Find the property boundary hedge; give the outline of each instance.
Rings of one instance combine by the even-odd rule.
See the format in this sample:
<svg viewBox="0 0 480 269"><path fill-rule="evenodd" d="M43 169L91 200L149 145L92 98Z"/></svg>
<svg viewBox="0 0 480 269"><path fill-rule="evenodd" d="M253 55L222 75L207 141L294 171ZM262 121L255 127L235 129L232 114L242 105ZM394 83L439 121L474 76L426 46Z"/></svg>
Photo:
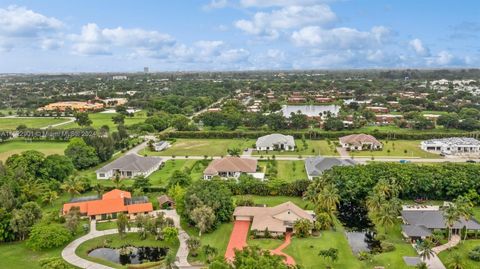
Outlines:
<svg viewBox="0 0 480 269"><path fill-rule="evenodd" d="M327 132L321 131L300 131L282 130L284 131L278 131L285 135L291 135L298 139L303 138L316 140L323 139L335 139L347 135L359 133L364 133L372 135L379 139L391 139L414 140L421 140L446 137L471 137L480 138L480 132L450 132L446 133L428 132L419 132L413 131L410 133L388 132L373 131L367 132L361 132L353 130L345 131L331 131ZM166 133L160 135L162 139L181 138L213 139L218 138L230 139L235 138L244 138L255 139L261 136L267 135L272 133L272 131L174 131Z"/></svg>

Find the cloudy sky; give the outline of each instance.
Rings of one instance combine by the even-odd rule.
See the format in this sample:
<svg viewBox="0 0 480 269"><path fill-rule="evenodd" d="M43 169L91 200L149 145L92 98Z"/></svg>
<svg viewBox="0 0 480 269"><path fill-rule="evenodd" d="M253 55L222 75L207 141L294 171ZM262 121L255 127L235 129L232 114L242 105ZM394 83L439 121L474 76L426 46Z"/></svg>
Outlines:
<svg viewBox="0 0 480 269"><path fill-rule="evenodd" d="M480 1L474 0L224 0L67 0L0 0L0 72L70 72L141 71L145 65L153 71L201 70L227 70L357 68L458 67L480 67Z"/></svg>

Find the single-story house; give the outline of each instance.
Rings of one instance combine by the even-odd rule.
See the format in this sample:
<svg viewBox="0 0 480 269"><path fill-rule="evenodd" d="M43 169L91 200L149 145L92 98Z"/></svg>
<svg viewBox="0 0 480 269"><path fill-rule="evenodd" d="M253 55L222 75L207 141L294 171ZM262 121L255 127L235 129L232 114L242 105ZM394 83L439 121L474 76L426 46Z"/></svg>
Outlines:
<svg viewBox="0 0 480 269"><path fill-rule="evenodd" d="M222 178L237 178L243 173L251 175L257 178L262 177L263 180L263 173L256 173L257 169L257 160L253 159L244 158L228 156L220 159L216 159L212 161L204 171L204 179L208 180L213 178L214 176L218 176Z"/></svg>
<svg viewBox="0 0 480 269"><path fill-rule="evenodd" d="M175 206L175 201L167 195L166 196L165 194L158 197L157 200L159 204L159 208L174 208Z"/></svg>
<svg viewBox="0 0 480 269"><path fill-rule="evenodd" d="M309 179L311 180L315 177L322 175L324 171L328 170L335 166L349 166L354 165L357 163L350 159L344 159L316 156L318 157L309 157L305 159L305 170Z"/></svg>
<svg viewBox="0 0 480 269"><path fill-rule="evenodd" d="M422 141L420 146L422 150L441 153L446 154L471 153L480 153L480 141L476 139L469 137L450 137L452 138L433 139Z"/></svg>
<svg viewBox="0 0 480 269"><path fill-rule="evenodd" d="M281 150L290 151L294 150L295 146L295 142L293 136L288 135L276 134L271 134L269 135L263 136L258 138L256 142L256 150Z"/></svg>
<svg viewBox="0 0 480 269"><path fill-rule="evenodd" d="M314 216L312 212L305 211L293 203L289 201L273 207L256 207L244 206L236 207L233 214L235 220L246 221L250 221L251 225L250 230L261 233L268 229L269 232L274 235L281 235L287 232L293 232L293 226L296 220L306 219L313 223L314 221Z"/></svg>
<svg viewBox="0 0 480 269"><path fill-rule="evenodd" d="M402 226L402 234L406 237L411 239L412 241L420 239L424 239L432 235L433 231L448 229L443 211L439 206L431 206L422 205L418 206L404 206L401 212L401 216L404 224ZM477 231L480 230L480 225L476 219L472 218L467 221L463 218L461 218L453 224L453 233L457 234L464 228Z"/></svg>
<svg viewBox="0 0 480 269"><path fill-rule="evenodd" d="M117 175L118 175L122 178L131 178L142 175L146 177L158 169L162 163L162 159L157 157L144 157L134 154L128 154L117 159L101 168L96 171L97 179L109 179Z"/></svg>
<svg viewBox="0 0 480 269"><path fill-rule="evenodd" d="M156 152L162 151L168 148L169 146L170 148L170 143L166 141L160 141L155 143L154 142L153 147Z"/></svg>
<svg viewBox="0 0 480 269"><path fill-rule="evenodd" d="M376 138L371 135L363 134L354 134L345 136L339 138L339 142L342 147L352 151L357 150L377 150L381 149L383 145Z"/></svg>
<svg viewBox="0 0 480 269"><path fill-rule="evenodd" d="M101 198L97 196L83 197L73 199L69 202L63 205L62 214L64 215L68 213L72 207L79 207L81 215L87 216L93 220L98 220L115 219L119 213L124 213L128 215L130 219L134 219L138 214L147 214L153 211L153 205L149 201L147 197L132 197L130 192L117 189L113 190L104 194L103 194Z"/></svg>

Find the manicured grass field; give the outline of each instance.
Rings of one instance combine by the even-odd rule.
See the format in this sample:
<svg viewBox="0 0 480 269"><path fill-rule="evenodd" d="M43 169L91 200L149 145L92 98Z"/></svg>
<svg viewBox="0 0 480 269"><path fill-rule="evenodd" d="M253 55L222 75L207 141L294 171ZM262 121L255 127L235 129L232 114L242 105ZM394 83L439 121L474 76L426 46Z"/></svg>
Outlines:
<svg viewBox="0 0 480 269"><path fill-rule="evenodd" d="M250 148L255 142L254 140L244 139L176 139L176 142L173 143L171 147L166 150L159 152L155 152L147 151L147 155L174 156L223 156L227 155L227 150L230 148L238 148L242 151L246 148Z"/></svg>
<svg viewBox="0 0 480 269"><path fill-rule="evenodd" d="M470 239L460 243L455 247L449 250L444 251L439 254L440 259L444 265L448 265L452 259L456 255L460 255L464 268L480 268L480 262L474 261L468 258L468 254L472 249L480 245L480 239Z"/></svg>
<svg viewBox="0 0 480 269"><path fill-rule="evenodd" d="M12 130L16 129L19 125L23 124L27 126L29 128L38 128L47 127L51 125L60 123L68 121L68 119L56 118L48 118L44 117L46 118L0 118L0 130Z"/></svg>
<svg viewBox="0 0 480 269"><path fill-rule="evenodd" d="M31 150L36 150L45 154L46 155L58 154L63 155L64 151L68 144L68 142L41 141L34 141L30 142L19 140L13 140L1 143L0 144L0 161L4 161L10 156L14 154L18 154L24 151Z"/></svg>
<svg viewBox="0 0 480 269"><path fill-rule="evenodd" d="M378 151L352 151L348 153L352 156L373 156L396 157L410 157L433 158L442 158L437 154L435 154L424 151L420 148L420 140L391 140L387 141L382 139L383 149Z"/></svg>
<svg viewBox="0 0 480 269"><path fill-rule="evenodd" d="M289 161L277 160L277 179L284 180L290 182L301 179L307 179L307 175L305 169L304 161L299 160L297 161ZM267 161L259 161L258 165L267 173Z"/></svg>
<svg viewBox="0 0 480 269"><path fill-rule="evenodd" d="M150 181L153 186L165 186L168 184L168 180L176 170L185 171L185 169L192 170L191 176L193 180L200 179L203 174L203 169L201 169L202 165L196 160L190 160L180 159L178 160L168 160L160 170L156 171L150 175ZM197 162L199 163L197 166Z"/></svg>
<svg viewBox="0 0 480 269"><path fill-rule="evenodd" d="M63 247L53 249L46 251L33 251L27 247L25 242L5 243L0 243L0 268L17 269L41 269L38 261L44 258L56 257L60 257Z"/></svg>
<svg viewBox="0 0 480 269"><path fill-rule="evenodd" d="M91 121L92 119L92 127L97 129L106 124L111 130L117 129L114 123L111 118L117 114L115 113L92 113L88 115ZM125 117L125 126L131 125L137 123L143 123L147 119L146 112L138 112L132 117ZM66 129L73 128L77 128L81 127L75 122L60 126L61 128Z"/></svg>
<svg viewBox="0 0 480 269"><path fill-rule="evenodd" d="M107 246L114 248L118 248L122 246L127 245L146 247L168 247L170 251L176 253L178 249L179 244L178 239L171 243L164 241L160 241L156 240L152 235L148 235L147 239L141 240L139 237L138 233L129 233L123 238L121 238L120 235L116 234L99 237L86 241L77 248L76 253L79 256L85 259L115 268L119 268L124 269L129 268L128 265L123 266L119 264L114 263L104 259L98 258L89 257L88 254L89 251L99 247L103 246L106 240L110 241Z"/></svg>
<svg viewBox="0 0 480 269"><path fill-rule="evenodd" d="M278 205L288 201L290 201L294 203L298 206L304 209L310 210L313 209L313 205L307 201L306 201L299 197L279 196L266 196L248 195L244 196L238 195L239 196L234 196L234 199L237 199L241 197L248 197L252 198L255 204L264 204L270 207Z"/></svg>
<svg viewBox="0 0 480 269"><path fill-rule="evenodd" d="M296 145L296 149L293 151L253 151L252 154L255 155L272 156L270 155L289 156L300 156L298 155L307 156L311 155L313 156L317 155L332 156L337 156L339 155L333 143L329 144L326 140L305 140L307 147L305 147L303 142L299 139L295 140Z"/></svg>

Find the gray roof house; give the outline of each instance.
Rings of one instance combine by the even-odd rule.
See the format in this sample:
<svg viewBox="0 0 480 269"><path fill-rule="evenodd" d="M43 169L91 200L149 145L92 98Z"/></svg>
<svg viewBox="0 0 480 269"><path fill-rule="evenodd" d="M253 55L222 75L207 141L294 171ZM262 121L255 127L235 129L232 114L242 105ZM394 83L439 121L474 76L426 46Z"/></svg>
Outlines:
<svg viewBox="0 0 480 269"><path fill-rule="evenodd" d="M96 171L97 179L110 179L118 174L122 178L132 178L141 175L146 177L158 169L162 163L162 159L157 157L144 157L134 154L128 154L124 156L117 159L101 168Z"/></svg>
<svg viewBox="0 0 480 269"><path fill-rule="evenodd" d="M269 135L263 136L258 138L256 142L256 150L283 150L290 151L294 150L295 146L295 142L293 136L289 135L275 134L271 134Z"/></svg>
<svg viewBox="0 0 480 269"><path fill-rule="evenodd" d="M442 230L448 228L442 210L431 207L425 206L425 208L419 207L415 207L405 208L400 212L404 223L402 226L402 232L405 237L416 239L423 239L431 235L434 230ZM480 225L476 219L472 218L467 221L463 218L461 218L455 222L452 228L456 232L464 227L465 227L469 230L480 230Z"/></svg>
<svg viewBox="0 0 480 269"><path fill-rule="evenodd" d="M349 166L354 165L357 163L350 159L344 159L325 157L318 156L316 157L312 157L306 158L305 162L305 166L308 178L311 180L315 177L320 176L325 171L330 169L335 166Z"/></svg>

